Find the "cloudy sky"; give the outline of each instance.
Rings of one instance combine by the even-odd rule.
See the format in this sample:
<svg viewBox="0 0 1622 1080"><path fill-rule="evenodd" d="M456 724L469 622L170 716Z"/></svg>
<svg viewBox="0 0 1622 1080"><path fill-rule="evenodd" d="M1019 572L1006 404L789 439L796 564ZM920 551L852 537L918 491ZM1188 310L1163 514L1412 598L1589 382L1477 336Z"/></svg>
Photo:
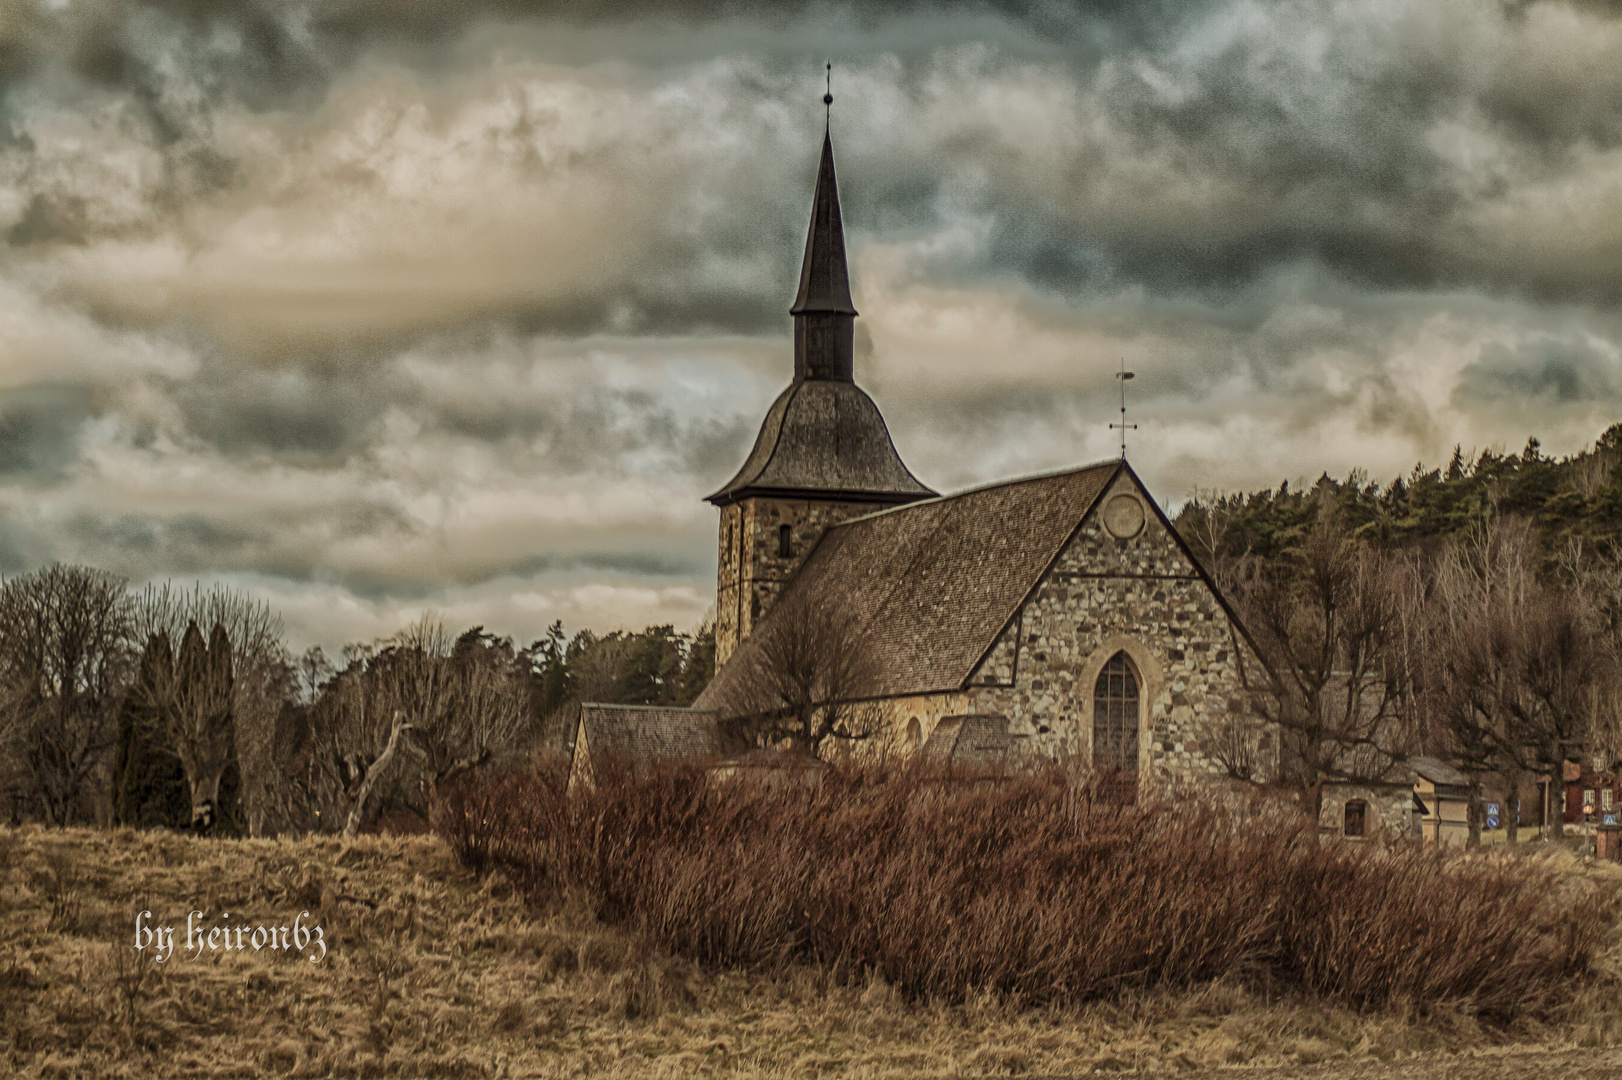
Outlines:
<svg viewBox="0 0 1622 1080"><path fill-rule="evenodd" d="M0 0L0 573L76 560L147 579L227 581L272 599L297 646L379 637L426 609L528 640L557 617L571 629L697 623L713 600L715 511L700 499L732 474L790 369L789 317L822 127L822 62L835 62L833 120L858 319L858 379L876 398L912 471L939 490L1110 456L1117 363L1134 368L1132 459L1162 500L1362 467L1385 479L1463 447L1576 451L1622 415L1622 6L1617 3L1393 0L921 4L443 0Z"/></svg>

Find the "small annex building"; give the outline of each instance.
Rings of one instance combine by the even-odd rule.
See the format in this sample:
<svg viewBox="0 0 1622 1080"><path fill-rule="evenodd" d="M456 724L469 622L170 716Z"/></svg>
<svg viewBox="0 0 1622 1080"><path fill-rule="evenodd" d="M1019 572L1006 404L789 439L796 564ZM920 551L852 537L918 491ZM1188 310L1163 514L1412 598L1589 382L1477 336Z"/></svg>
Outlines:
<svg viewBox="0 0 1622 1080"><path fill-rule="evenodd" d="M943 764L995 766L1017 764L1024 755L1023 739L1009 732L1007 719L999 715L949 716L941 720L918 749L921 758Z"/></svg>
<svg viewBox="0 0 1622 1080"><path fill-rule="evenodd" d="M594 703L581 704L572 743L568 788L592 787L604 768L615 762L635 766L680 760L697 760L719 757L724 748L716 713L697 709Z"/></svg>

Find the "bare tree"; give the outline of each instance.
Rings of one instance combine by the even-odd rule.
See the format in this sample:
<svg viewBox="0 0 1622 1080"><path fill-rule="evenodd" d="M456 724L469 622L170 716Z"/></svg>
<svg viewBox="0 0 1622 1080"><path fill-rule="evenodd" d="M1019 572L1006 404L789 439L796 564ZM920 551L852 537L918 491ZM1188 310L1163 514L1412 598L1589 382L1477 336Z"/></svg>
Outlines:
<svg viewBox="0 0 1622 1080"><path fill-rule="evenodd" d="M117 710L134 670L134 653L130 646L131 606L121 578L86 567L56 565L7 582L0 589L0 734L21 763L29 794L49 824L66 825L75 819L91 782L106 770L116 734Z"/></svg>
<svg viewBox="0 0 1622 1080"><path fill-rule="evenodd" d="M349 667L330 682L320 704L325 750L322 757L346 800L344 834L356 833L376 809L384 791L424 815L445 783L515 748L529 721L528 671L509 640L488 635L477 627L453 639L439 620L427 617L371 650L354 650Z"/></svg>
<svg viewBox="0 0 1622 1080"><path fill-rule="evenodd" d="M336 672L320 645L310 645L297 661L296 671L301 699L306 702L313 702L324 685Z"/></svg>
<svg viewBox="0 0 1622 1080"><path fill-rule="evenodd" d="M169 736L185 770L190 790L192 827L199 832L209 832L218 821L220 784L234 756L232 645L222 624L215 623L206 644L196 623L189 623L176 662L172 702L167 712Z"/></svg>
<svg viewBox="0 0 1622 1080"><path fill-rule="evenodd" d="M752 636L748 649L732 662L741 666L731 678L720 708L748 741L768 745L787 744L821 758L831 745L849 745L880 734L886 714L883 704L872 699L880 686L880 668L872 652L860 640L852 623L833 606L813 607L807 603L791 602L791 606L778 608Z"/></svg>
<svg viewBox="0 0 1622 1080"><path fill-rule="evenodd" d="M1562 761L1580 755L1593 744L1603 702L1615 696L1617 659L1606 638L1601 610L1586 592L1540 574L1540 551L1528 522L1492 517L1477 523L1445 548L1437 561L1425 683L1432 709L1443 720L1448 751L1472 777L1470 837L1479 841L1481 777L1492 773L1505 778L1514 805L1508 817L1512 840L1517 829L1520 781L1527 774L1547 776L1551 790L1560 790Z"/></svg>
<svg viewBox="0 0 1622 1080"><path fill-rule="evenodd" d="M1302 789L1314 818L1321 809L1322 787L1327 780L1381 780L1411 748L1411 733L1404 728L1401 622L1399 607L1404 566L1384 553L1346 534L1327 498L1298 546L1281 560L1239 559L1224 569L1225 584L1263 656L1262 683L1251 704L1281 734L1280 772ZM1230 773L1255 778L1245 758L1227 762ZM1213 749L1220 757L1223 745L1219 739Z"/></svg>

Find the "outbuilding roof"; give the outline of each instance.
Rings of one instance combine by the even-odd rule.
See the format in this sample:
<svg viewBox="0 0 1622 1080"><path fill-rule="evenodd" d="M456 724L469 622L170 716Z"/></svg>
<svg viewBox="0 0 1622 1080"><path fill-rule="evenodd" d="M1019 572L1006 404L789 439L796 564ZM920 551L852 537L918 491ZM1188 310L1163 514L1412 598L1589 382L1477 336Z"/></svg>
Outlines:
<svg viewBox="0 0 1622 1080"><path fill-rule="evenodd" d="M680 759L701 758L720 754L723 746L716 715L713 711L681 708L592 703L584 703L580 712L580 731L592 760L600 760L611 756L639 764ZM575 754L581 754L581 740L577 737Z"/></svg>
<svg viewBox="0 0 1622 1080"><path fill-rule="evenodd" d="M1428 757L1415 757L1410 759L1408 764L1417 775L1434 784L1449 786L1463 786L1469 783L1468 777L1458 769L1434 758Z"/></svg>
<svg viewBox="0 0 1622 1080"><path fill-rule="evenodd" d="M1115 461L986 486L849 520L828 529L762 622L795 617L800 604L836 612L874 657L879 680L872 697L957 690L961 688L1095 503L1126 463ZM696 703L704 708L729 701L761 631L757 626Z"/></svg>

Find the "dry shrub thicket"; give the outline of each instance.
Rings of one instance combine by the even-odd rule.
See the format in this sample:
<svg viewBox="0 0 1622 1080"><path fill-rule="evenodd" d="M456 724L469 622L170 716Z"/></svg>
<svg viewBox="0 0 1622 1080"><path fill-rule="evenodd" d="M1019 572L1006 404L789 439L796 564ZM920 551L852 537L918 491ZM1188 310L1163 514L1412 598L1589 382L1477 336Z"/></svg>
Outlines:
<svg viewBox="0 0 1622 1080"><path fill-rule="evenodd" d="M539 905L583 899L598 916L707 967L780 971L809 962L845 982L878 978L910 1000L953 1002L987 991L1023 1005L1072 1004L1144 989L1185 989L1215 981L1308 994L1358 1008L1458 1008L1498 1022L1546 1014L1589 969L1612 929L1618 901L1529 857L1458 857L1410 846L1323 845L1295 811L1256 803L1242 809L1193 798L1171 804L1116 806L1061 768L1001 777L952 774L916 765L835 766L816 784L716 778L697 766L601 770L596 788L568 793L562 763L545 761L530 769L482 779L451 792L438 812L438 827L466 866L502 870Z"/></svg>

